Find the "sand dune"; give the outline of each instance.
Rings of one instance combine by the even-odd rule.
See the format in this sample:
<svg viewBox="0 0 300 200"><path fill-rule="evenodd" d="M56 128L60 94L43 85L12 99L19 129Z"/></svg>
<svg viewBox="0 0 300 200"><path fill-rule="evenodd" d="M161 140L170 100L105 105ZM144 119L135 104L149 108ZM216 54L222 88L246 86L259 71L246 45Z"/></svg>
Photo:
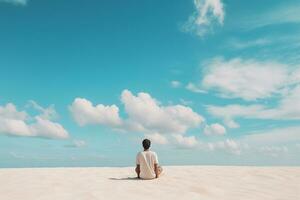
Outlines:
<svg viewBox="0 0 300 200"><path fill-rule="evenodd" d="M212 166L172 166L168 167L164 167L164 173L159 179L151 180L138 180L134 178L133 168L68 168L0 169L0 200L66 200L121 199L129 199L134 200L142 198L146 200L151 199L159 199L166 200L170 199L205 200L292 200L296 200L300 199L300 167L234 167Z"/></svg>

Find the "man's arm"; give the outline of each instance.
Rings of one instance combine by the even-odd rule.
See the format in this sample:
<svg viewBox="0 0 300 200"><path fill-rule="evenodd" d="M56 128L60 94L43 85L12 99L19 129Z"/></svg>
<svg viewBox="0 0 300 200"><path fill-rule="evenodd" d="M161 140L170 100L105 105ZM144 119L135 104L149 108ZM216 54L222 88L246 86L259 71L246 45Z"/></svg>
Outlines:
<svg viewBox="0 0 300 200"><path fill-rule="evenodd" d="M159 170L158 165L159 161L158 163L158 157L156 153L154 153L154 169L156 176L157 179L159 176Z"/></svg>
<svg viewBox="0 0 300 200"><path fill-rule="evenodd" d="M140 177L140 165L138 163L136 166L135 172L136 170L137 176L139 179Z"/></svg>
<svg viewBox="0 0 300 200"><path fill-rule="evenodd" d="M159 175L158 164L154 164L154 169L156 176L156 178L159 178Z"/></svg>

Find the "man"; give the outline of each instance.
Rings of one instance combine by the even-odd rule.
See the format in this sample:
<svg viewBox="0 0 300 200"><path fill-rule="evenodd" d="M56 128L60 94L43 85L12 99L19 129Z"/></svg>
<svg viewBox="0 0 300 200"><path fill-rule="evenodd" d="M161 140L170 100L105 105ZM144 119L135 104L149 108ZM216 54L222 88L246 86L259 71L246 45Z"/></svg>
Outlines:
<svg viewBox="0 0 300 200"><path fill-rule="evenodd" d="M135 170L137 174L138 178L147 179L151 179L158 178L162 171L162 168L159 166L157 155L155 152L149 150L149 149L151 145L151 141L148 139L144 139L142 143L144 150L144 151L139 152L136 157L136 168Z"/></svg>

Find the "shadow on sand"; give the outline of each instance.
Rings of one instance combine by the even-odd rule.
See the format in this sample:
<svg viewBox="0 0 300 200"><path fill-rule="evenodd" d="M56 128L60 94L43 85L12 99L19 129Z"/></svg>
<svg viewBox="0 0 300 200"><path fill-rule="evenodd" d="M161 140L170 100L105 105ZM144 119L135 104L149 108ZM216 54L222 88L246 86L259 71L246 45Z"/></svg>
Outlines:
<svg viewBox="0 0 300 200"><path fill-rule="evenodd" d="M142 180L136 177L127 177L125 178L108 178L111 180L133 180L135 181Z"/></svg>

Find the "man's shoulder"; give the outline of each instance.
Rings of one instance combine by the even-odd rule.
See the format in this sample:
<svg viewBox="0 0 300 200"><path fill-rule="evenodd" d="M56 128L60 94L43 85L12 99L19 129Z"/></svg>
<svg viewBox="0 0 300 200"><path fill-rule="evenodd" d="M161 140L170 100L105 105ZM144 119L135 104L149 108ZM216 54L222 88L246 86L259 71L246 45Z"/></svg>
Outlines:
<svg viewBox="0 0 300 200"><path fill-rule="evenodd" d="M141 151L137 153L137 157L138 156L142 155L146 153L148 154L157 155L156 152L152 151L150 151L144 152L146 151Z"/></svg>
<svg viewBox="0 0 300 200"><path fill-rule="evenodd" d="M150 151L151 153L152 154L156 156L157 156L156 152L152 151Z"/></svg>
<svg viewBox="0 0 300 200"><path fill-rule="evenodd" d="M144 153L141 151L137 153L137 156L140 156Z"/></svg>

